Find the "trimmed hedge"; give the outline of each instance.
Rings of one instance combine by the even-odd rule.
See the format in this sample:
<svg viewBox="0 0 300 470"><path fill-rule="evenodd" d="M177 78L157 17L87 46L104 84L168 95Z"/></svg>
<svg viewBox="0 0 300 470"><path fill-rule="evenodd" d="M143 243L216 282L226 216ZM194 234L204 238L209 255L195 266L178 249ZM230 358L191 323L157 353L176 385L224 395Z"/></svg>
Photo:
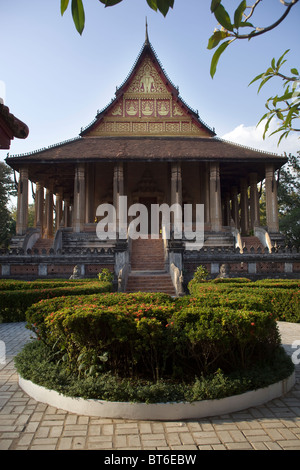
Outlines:
<svg viewBox="0 0 300 470"><path fill-rule="evenodd" d="M48 299L63 296L71 296L81 294L108 292L112 290L112 284L109 282L103 282L96 280L51 280L47 281L41 280L27 282L23 281L0 280L0 322L17 322L26 320L26 311L31 305L36 303L43 299Z"/></svg>
<svg viewBox="0 0 300 470"><path fill-rule="evenodd" d="M240 369L244 370L252 367L258 362L271 361L273 356L280 346L280 338L274 316L268 312L218 306L200 305L191 298L174 299L165 294L120 294L116 293L73 297L39 302L28 309L27 314L28 325L53 352L57 360L64 361L73 373L80 375L97 375L110 372L120 377L129 377L157 381L162 378L187 381L194 380L195 376L208 375L221 369L227 373Z"/></svg>
<svg viewBox="0 0 300 470"><path fill-rule="evenodd" d="M218 279L214 281L192 282L188 283L191 296L186 298L187 303L191 302L198 305L214 307L219 306L226 306L235 309L239 308L254 309L258 311L267 312L271 313L277 320L300 323L300 280L263 280L254 282L237 279Z"/></svg>
<svg viewBox="0 0 300 470"><path fill-rule="evenodd" d="M58 392L66 396L124 402L162 403L169 402L191 402L201 400L218 399L266 387L287 377L294 371L294 365L282 348L273 356L273 364L257 364L254 368L227 375L219 370L215 373L207 377L201 376L188 383L180 381L159 380L155 382L151 381L126 379L121 378L110 373L104 373L97 376L91 375L77 375L70 372L65 363L53 360L53 352L41 342L35 341L26 344L22 351L15 357L15 363L18 373L25 379L30 380L36 384Z"/></svg>

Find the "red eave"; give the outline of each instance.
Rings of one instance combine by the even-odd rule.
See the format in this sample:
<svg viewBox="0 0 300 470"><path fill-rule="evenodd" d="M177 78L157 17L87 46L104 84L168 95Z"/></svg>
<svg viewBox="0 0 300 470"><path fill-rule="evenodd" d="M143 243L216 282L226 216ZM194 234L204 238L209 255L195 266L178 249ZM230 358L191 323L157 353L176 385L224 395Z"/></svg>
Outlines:
<svg viewBox="0 0 300 470"><path fill-rule="evenodd" d="M11 141L14 137L24 139L28 137L29 131L28 126L20 120L10 113L9 108L2 103L0 103L0 149L9 149Z"/></svg>

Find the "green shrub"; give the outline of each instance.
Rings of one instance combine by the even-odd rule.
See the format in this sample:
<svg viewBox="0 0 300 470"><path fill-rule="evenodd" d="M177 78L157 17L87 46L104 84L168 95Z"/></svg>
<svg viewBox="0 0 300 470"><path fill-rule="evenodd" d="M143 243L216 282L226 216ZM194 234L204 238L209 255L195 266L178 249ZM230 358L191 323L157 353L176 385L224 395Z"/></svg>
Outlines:
<svg viewBox="0 0 300 470"><path fill-rule="evenodd" d="M246 370L237 370L230 374L226 374L218 368L212 375L193 377L190 381L161 379L155 382L142 379L123 378L109 372L96 374L74 374L70 370L66 361L58 361L56 353L52 348L39 341L34 341L27 344L21 352L15 357L15 362L18 373L24 378L49 389L53 389L67 396L116 401L156 403L160 402L185 401L192 402L197 400L218 399L265 387L289 376L295 370L291 360L286 354L282 348L276 350L269 361L265 360Z"/></svg>
<svg viewBox="0 0 300 470"><path fill-rule="evenodd" d="M280 344L276 321L272 313L222 305L218 299L204 306L198 298L187 298L174 299L164 294L110 294L76 296L43 301L29 308L27 314L28 325L44 343L54 350L60 359L68 363L68 367L76 374L94 374L111 372L121 377L137 377L156 381L162 378L173 378L184 377L187 381L196 375L212 373L219 368L228 372L233 369L250 367L257 361L271 356Z"/></svg>
<svg viewBox="0 0 300 470"><path fill-rule="evenodd" d="M243 283L239 282L235 279L231 280L226 279L218 282L213 281L202 283L193 283L189 285L191 296L186 297L187 304L190 302L210 306L227 306L234 309L239 308L244 308L252 310L265 311L272 313L277 320L300 323L300 292L298 280L269 280Z"/></svg>
<svg viewBox="0 0 300 470"><path fill-rule="evenodd" d="M25 321L25 312L31 305L38 302L43 299L48 299L60 296L71 296L81 294L108 292L112 290L112 284L109 282L99 282L94 280L66 281L60 280L58 281L53 280L49 281L34 281L30 282L18 281L0 281L0 313L3 322L8 322Z"/></svg>
<svg viewBox="0 0 300 470"><path fill-rule="evenodd" d="M98 274L98 279L102 282L108 282L112 283L114 278L114 277L113 273L106 268L105 268L99 273Z"/></svg>

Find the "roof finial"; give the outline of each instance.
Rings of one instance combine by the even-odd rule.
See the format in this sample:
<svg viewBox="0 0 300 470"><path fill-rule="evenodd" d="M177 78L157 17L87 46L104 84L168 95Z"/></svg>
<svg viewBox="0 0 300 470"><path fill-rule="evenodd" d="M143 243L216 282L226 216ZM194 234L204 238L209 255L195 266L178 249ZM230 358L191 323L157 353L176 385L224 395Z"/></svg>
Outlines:
<svg viewBox="0 0 300 470"><path fill-rule="evenodd" d="M145 28L146 26L145 35L145 44L147 44L148 46L149 42L148 31L147 16L146 19L146 23Z"/></svg>

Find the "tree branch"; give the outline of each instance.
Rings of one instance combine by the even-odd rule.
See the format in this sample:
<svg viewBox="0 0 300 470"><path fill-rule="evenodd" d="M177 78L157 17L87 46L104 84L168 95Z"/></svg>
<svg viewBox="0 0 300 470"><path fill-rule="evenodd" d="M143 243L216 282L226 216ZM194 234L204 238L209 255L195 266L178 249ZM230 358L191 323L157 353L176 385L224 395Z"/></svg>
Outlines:
<svg viewBox="0 0 300 470"><path fill-rule="evenodd" d="M291 3L287 5L284 3L285 6L287 6L285 13L273 24L265 28L261 28L249 34L243 35L235 34L236 39L250 39L254 37L256 37L270 31L275 28L286 18L290 11L292 7L297 4L299 0L292 0L292 2ZM252 9L253 9L250 14L251 16L253 13L255 8L258 4L260 0L257 0L255 4L253 5Z"/></svg>

